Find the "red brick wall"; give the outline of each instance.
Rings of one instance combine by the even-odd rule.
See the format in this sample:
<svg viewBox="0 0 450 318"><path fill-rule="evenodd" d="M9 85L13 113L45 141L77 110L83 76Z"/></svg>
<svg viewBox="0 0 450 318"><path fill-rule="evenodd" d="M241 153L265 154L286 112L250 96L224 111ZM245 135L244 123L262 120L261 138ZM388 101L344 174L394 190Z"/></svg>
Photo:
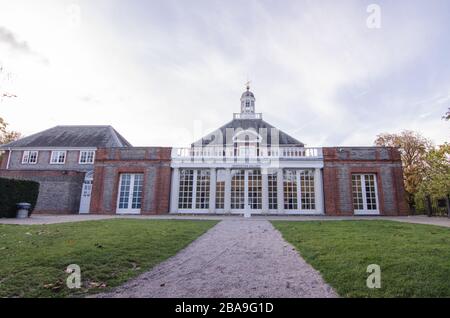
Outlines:
<svg viewBox="0 0 450 318"><path fill-rule="evenodd" d="M354 215L351 175L355 173L372 173L376 175L379 210L381 215L408 215L409 211L405 198L401 160L400 153L396 148L376 147L364 147L359 148L345 147L332 147L327 148L323 148L324 160L324 168L323 172L324 186L325 213L328 215Z"/></svg>
<svg viewBox="0 0 450 318"><path fill-rule="evenodd" d="M171 175L170 160L171 162L171 148L155 147L148 147L144 148L116 148L100 149L97 151L96 160L94 166L94 176L90 210L94 214L115 214L116 210L120 176L121 173L140 173L144 174L141 214L163 214L169 212L170 197Z"/></svg>

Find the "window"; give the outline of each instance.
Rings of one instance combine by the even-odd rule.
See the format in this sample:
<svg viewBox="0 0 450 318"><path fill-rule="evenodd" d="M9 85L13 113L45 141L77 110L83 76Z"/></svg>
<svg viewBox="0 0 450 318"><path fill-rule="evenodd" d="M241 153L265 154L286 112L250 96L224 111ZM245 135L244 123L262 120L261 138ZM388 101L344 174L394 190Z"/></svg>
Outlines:
<svg viewBox="0 0 450 318"><path fill-rule="evenodd" d="M23 154L22 160L22 164L35 164L37 163L38 155L38 151L24 151Z"/></svg>
<svg viewBox="0 0 450 318"><path fill-rule="evenodd" d="M196 181L196 203L195 208L198 209L208 209L209 207L210 177L210 171L208 170L197 170L196 172L197 176Z"/></svg>
<svg viewBox="0 0 450 318"><path fill-rule="evenodd" d="M262 207L262 178L261 171L259 170L248 170L248 205L249 203L251 209L261 209Z"/></svg>
<svg viewBox="0 0 450 318"><path fill-rule="evenodd" d="M121 175L120 185L119 200L119 209L124 209L128 208L130 192L131 176L131 174L125 174Z"/></svg>
<svg viewBox="0 0 450 318"><path fill-rule="evenodd" d="M352 174L352 183L353 203L353 207L356 213L369 213L378 214L377 194L376 183L376 178L375 174Z"/></svg>
<svg viewBox="0 0 450 318"><path fill-rule="evenodd" d="M243 170L232 170L231 173L232 177L231 186L231 209L244 209L245 207L245 171Z"/></svg>
<svg viewBox="0 0 450 318"><path fill-rule="evenodd" d="M298 207L297 202L297 179L296 170L284 170L283 174L284 178L283 182L284 194L284 209L289 210L297 210Z"/></svg>
<svg viewBox="0 0 450 318"><path fill-rule="evenodd" d="M80 151L79 164L93 164L94 162L95 155L95 151Z"/></svg>
<svg viewBox="0 0 450 318"><path fill-rule="evenodd" d="M364 210L363 197L361 184L362 176L360 175L352 175L352 184L353 200L353 204L354 210Z"/></svg>
<svg viewBox="0 0 450 318"><path fill-rule="evenodd" d="M133 190L131 204L132 202L131 208L134 209L141 209L142 194L143 184L143 174L134 174Z"/></svg>
<svg viewBox="0 0 450 318"><path fill-rule="evenodd" d="M143 178L143 174L130 174L126 173L120 175L119 195L118 204L118 210L123 210L120 212L132 211L130 212L136 211L141 209L142 202Z"/></svg>
<svg viewBox="0 0 450 318"><path fill-rule="evenodd" d="M194 170L186 169L181 169L180 172L179 196L179 200L178 204L180 209L192 209L193 188Z"/></svg>
<svg viewBox="0 0 450 318"><path fill-rule="evenodd" d="M277 176L276 172L274 173L269 173L268 176L268 198L269 208L270 210L274 210L278 208L277 197Z"/></svg>
<svg viewBox="0 0 450 318"><path fill-rule="evenodd" d="M210 169L199 169L195 170L189 169L180 169L180 176L179 189L178 208L181 209L209 209L210 191Z"/></svg>
<svg viewBox="0 0 450 318"><path fill-rule="evenodd" d="M52 151L51 156L50 164L63 164L65 163L66 155L66 151Z"/></svg>
<svg viewBox="0 0 450 318"><path fill-rule="evenodd" d="M300 179L301 201L301 210L315 210L315 200L314 177L314 171L310 170L304 170L300 172Z"/></svg>
<svg viewBox="0 0 450 318"><path fill-rule="evenodd" d="M224 170L217 170L216 194L216 209L224 209L225 193L225 178L226 178Z"/></svg>

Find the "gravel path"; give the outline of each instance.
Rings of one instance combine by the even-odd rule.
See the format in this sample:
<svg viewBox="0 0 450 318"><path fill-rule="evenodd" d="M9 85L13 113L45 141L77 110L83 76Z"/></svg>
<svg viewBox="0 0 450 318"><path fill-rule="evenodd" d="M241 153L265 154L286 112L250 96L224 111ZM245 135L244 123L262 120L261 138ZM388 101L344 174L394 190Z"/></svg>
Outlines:
<svg viewBox="0 0 450 318"><path fill-rule="evenodd" d="M337 297L336 293L322 279L319 273L304 261L292 246L284 241L280 233L266 220L242 220L226 220L221 222L176 255L122 286L109 293L98 295L98 297L249 297L253 298L266 297Z"/></svg>

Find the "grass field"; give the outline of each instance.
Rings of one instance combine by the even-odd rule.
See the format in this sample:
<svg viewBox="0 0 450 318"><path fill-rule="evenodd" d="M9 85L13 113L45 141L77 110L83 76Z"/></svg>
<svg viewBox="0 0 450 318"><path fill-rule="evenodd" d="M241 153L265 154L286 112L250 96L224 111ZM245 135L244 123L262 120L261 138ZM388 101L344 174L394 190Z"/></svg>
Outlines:
<svg viewBox="0 0 450 318"><path fill-rule="evenodd" d="M11 225L0 225L0 297L56 297L79 296L102 291L121 284L175 254L218 222L211 221L144 220L104 220L60 224L23 226ZM65 270L69 264L78 264L81 269L82 289L70 289L66 287L66 280L69 275Z"/></svg>
<svg viewBox="0 0 450 318"><path fill-rule="evenodd" d="M273 221L274 225L282 234L285 239L296 247L305 260L321 273L326 282L330 284L342 297L450 297L450 228L427 225L411 224L387 221L353 221L293 222ZM369 275L366 271L369 264L378 264L381 268L381 289L369 289L366 285L366 280Z"/></svg>

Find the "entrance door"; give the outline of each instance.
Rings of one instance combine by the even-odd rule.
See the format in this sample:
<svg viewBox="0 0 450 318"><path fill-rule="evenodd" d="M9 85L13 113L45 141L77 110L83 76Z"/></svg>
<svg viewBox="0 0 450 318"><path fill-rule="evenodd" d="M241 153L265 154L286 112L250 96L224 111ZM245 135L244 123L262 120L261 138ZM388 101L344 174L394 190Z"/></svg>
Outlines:
<svg viewBox="0 0 450 318"><path fill-rule="evenodd" d="M141 208L142 195L143 183L143 174L133 174L125 173L120 175L119 189L117 207L116 214L140 214Z"/></svg>
<svg viewBox="0 0 450 318"><path fill-rule="evenodd" d="M247 211L254 212L261 212L262 208L262 178L260 170L232 170L231 195L231 209L235 212L241 213Z"/></svg>
<svg viewBox="0 0 450 318"><path fill-rule="evenodd" d="M354 214L362 215L366 215L368 214L373 215L379 214L378 202L378 198L376 176L375 174L352 174L352 186L353 200Z"/></svg>
<svg viewBox="0 0 450 318"><path fill-rule="evenodd" d="M86 173L82 188L80 202L79 214L85 214L89 213L91 197L93 178L93 173L94 172L90 171Z"/></svg>

